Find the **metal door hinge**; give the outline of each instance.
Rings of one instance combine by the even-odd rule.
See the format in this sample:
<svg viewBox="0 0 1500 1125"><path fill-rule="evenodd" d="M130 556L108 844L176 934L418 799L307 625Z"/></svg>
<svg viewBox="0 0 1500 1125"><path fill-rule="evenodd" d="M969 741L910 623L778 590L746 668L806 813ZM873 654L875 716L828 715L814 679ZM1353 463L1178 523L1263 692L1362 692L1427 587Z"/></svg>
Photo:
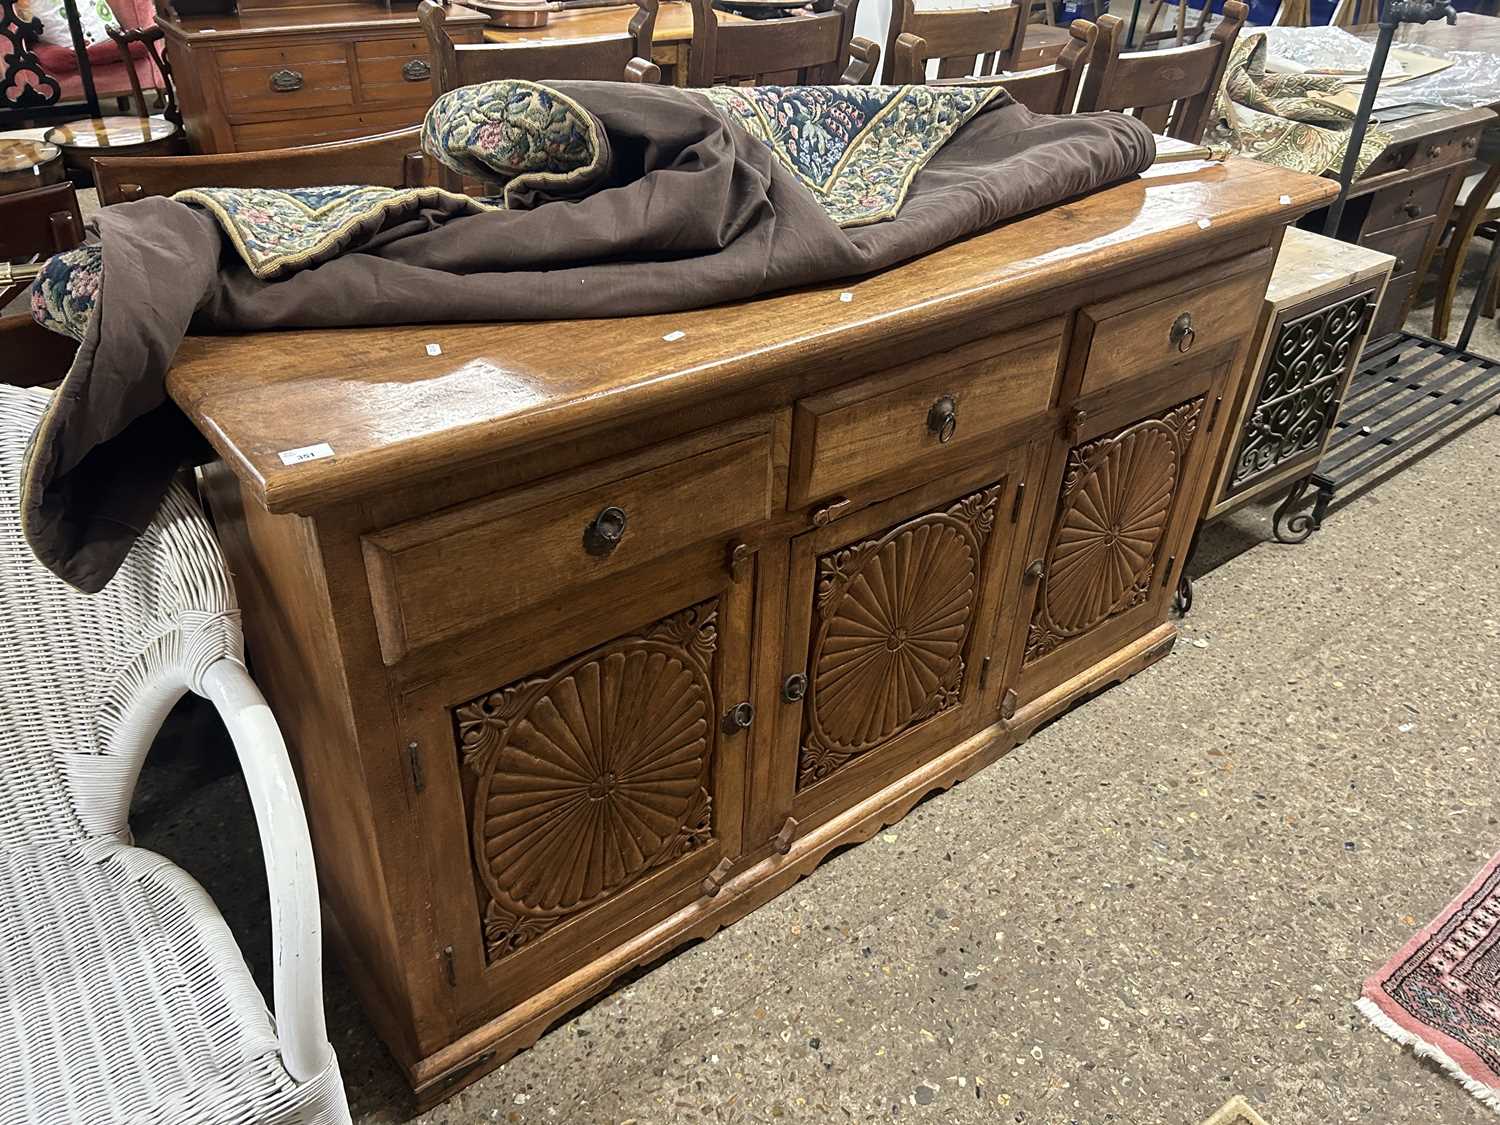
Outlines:
<svg viewBox="0 0 1500 1125"><path fill-rule="evenodd" d="M778 852L784 855L789 852L794 838L798 822L795 818L788 817L782 827L773 838L772 842Z"/></svg>
<svg viewBox="0 0 1500 1125"><path fill-rule="evenodd" d="M420 744L416 741L409 741L406 747L409 770L414 791L419 794L425 790L425 775L422 764L420 752Z"/></svg>
<svg viewBox="0 0 1500 1125"><path fill-rule="evenodd" d="M742 541L736 540L729 544L727 555L727 568L732 581L737 583L741 581L747 576L753 555L752 547Z"/></svg>
<svg viewBox="0 0 1500 1125"><path fill-rule="evenodd" d="M992 657L987 656L982 659L980 668L979 683L979 688L983 689L988 679Z"/></svg>
<svg viewBox="0 0 1500 1125"><path fill-rule="evenodd" d="M1026 486L1024 481L1017 482L1010 519L1010 523L1017 523L1023 504L1023 500Z"/></svg>
<svg viewBox="0 0 1500 1125"><path fill-rule="evenodd" d="M1000 715L1003 720L1010 720L1014 715L1018 701L1018 696L1014 687L1005 691L1000 702Z"/></svg>
<svg viewBox="0 0 1500 1125"><path fill-rule="evenodd" d="M852 505L852 501L846 497L836 497L827 504L815 510L812 515L812 522L815 527L823 527L841 517Z"/></svg>
<svg viewBox="0 0 1500 1125"><path fill-rule="evenodd" d="M1161 586L1165 587L1169 584L1172 572L1175 565L1175 556L1170 556L1164 569Z"/></svg>
<svg viewBox="0 0 1500 1125"><path fill-rule="evenodd" d="M716 896L720 891L732 868L732 862L727 858L723 858L718 864L704 879L701 888L704 895L710 897Z"/></svg>
<svg viewBox="0 0 1500 1125"><path fill-rule="evenodd" d="M442 953L446 977L450 987L457 987L457 980L453 949L451 945L443 948Z"/></svg>

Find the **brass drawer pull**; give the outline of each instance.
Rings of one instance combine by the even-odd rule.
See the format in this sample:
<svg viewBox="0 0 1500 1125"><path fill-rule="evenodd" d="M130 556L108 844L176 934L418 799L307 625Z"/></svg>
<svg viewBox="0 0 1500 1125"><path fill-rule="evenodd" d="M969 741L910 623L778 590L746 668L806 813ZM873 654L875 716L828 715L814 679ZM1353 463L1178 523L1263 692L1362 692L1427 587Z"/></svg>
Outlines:
<svg viewBox="0 0 1500 1125"><path fill-rule="evenodd" d="M272 92L285 93L295 92L304 86L304 76L299 72L287 69L275 71L270 77L269 82Z"/></svg>
<svg viewBox="0 0 1500 1125"><path fill-rule="evenodd" d="M583 535L583 546L588 553L597 557L607 557L619 544L625 532L627 521L625 510L615 506L608 506L601 510L595 518L585 527Z"/></svg>
<svg viewBox="0 0 1500 1125"><path fill-rule="evenodd" d="M1427 156L1431 159L1435 160L1441 156L1443 151L1441 146L1437 144L1430 144L1427 149Z"/></svg>
<svg viewBox="0 0 1500 1125"><path fill-rule="evenodd" d="M1170 343L1181 353L1186 353L1193 345L1195 341L1195 334L1191 312L1184 312L1172 324L1170 332Z"/></svg>
<svg viewBox="0 0 1500 1125"><path fill-rule="evenodd" d="M939 442L946 444L952 439L956 430L956 401L952 395L943 395L934 402L927 415L927 426L930 432L937 436Z"/></svg>
<svg viewBox="0 0 1500 1125"><path fill-rule="evenodd" d="M411 82L417 82L431 78L431 65L423 58L414 58L403 65L401 72L404 80Z"/></svg>

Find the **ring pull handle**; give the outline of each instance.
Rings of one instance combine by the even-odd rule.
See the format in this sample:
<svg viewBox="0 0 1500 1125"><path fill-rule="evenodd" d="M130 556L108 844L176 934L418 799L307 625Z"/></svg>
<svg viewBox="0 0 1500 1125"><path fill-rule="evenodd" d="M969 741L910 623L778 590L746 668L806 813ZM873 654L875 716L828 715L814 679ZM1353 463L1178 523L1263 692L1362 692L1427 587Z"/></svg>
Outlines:
<svg viewBox="0 0 1500 1125"><path fill-rule="evenodd" d="M1023 573L1023 578L1029 583L1039 581L1043 574L1045 569L1045 561L1039 558L1032 561L1026 568Z"/></svg>
<svg viewBox="0 0 1500 1125"><path fill-rule="evenodd" d="M725 734L731 735L749 728L755 719L755 708L750 702L746 701L737 704L729 709L722 718L722 728Z"/></svg>
<svg viewBox="0 0 1500 1125"><path fill-rule="evenodd" d="M591 522L584 528L583 543L586 552L596 557L607 557L619 544L624 535L627 523L627 516L624 510L615 506L608 506L601 510Z"/></svg>
<svg viewBox="0 0 1500 1125"><path fill-rule="evenodd" d="M288 93L296 91L302 88L304 84L304 77L300 72L288 69L283 69L275 72L270 76L269 83L272 91L280 93Z"/></svg>
<svg viewBox="0 0 1500 1125"><path fill-rule="evenodd" d="M1184 312L1173 322L1170 332L1170 339L1172 346L1181 353L1187 353L1195 341L1195 332L1191 312Z"/></svg>
<svg viewBox="0 0 1500 1125"><path fill-rule="evenodd" d="M423 58L414 58L403 65L401 72L404 80L411 82L422 81L431 78L431 65Z"/></svg>
<svg viewBox="0 0 1500 1125"><path fill-rule="evenodd" d="M930 432L935 435L940 443L947 444L952 438L956 430L956 401L952 395L943 395L934 402L927 415L927 426Z"/></svg>

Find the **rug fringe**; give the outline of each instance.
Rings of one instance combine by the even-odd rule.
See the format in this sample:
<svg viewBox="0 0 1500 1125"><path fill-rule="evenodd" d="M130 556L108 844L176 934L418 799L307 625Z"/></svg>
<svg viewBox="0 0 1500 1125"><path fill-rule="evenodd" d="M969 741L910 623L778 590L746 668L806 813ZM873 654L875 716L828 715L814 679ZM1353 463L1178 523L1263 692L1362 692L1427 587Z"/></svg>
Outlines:
<svg viewBox="0 0 1500 1125"><path fill-rule="evenodd" d="M1416 1056L1431 1059L1456 1080L1472 1095L1492 1110L1500 1114L1500 1091L1469 1076L1456 1061L1440 1048L1403 1027L1382 1010L1376 1002L1367 996L1361 996L1355 1002L1356 1006L1379 1031L1400 1044L1410 1047Z"/></svg>

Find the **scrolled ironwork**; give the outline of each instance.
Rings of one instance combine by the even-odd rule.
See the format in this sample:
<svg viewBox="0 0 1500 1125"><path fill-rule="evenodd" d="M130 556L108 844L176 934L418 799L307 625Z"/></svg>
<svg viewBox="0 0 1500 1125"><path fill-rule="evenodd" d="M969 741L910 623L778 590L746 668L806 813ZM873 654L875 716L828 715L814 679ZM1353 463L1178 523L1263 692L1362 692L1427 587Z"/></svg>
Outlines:
<svg viewBox="0 0 1500 1125"><path fill-rule="evenodd" d="M1276 336L1256 398L1244 422L1227 489L1229 496L1244 490L1291 461L1318 451L1337 414L1337 396L1356 354L1373 305L1373 293L1362 293L1329 307L1286 322Z"/></svg>

